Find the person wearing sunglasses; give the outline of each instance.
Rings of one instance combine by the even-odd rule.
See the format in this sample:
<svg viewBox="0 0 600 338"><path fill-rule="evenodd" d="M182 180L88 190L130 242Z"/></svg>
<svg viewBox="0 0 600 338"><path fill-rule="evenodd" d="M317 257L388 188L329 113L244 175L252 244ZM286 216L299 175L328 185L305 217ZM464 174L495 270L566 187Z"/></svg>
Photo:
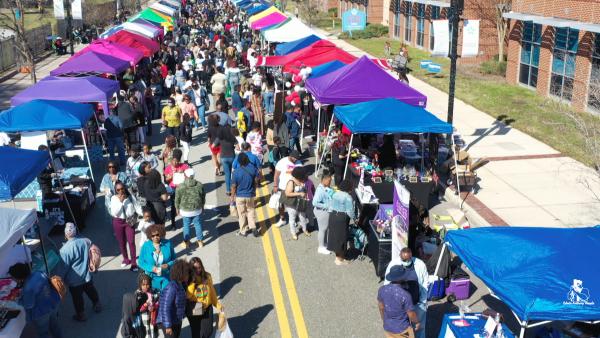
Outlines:
<svg viewBox="0 0 600 338"><path fill-rule="evenodd" d="M108 161L107 169L107 173L103 177L101 182L100 189L105 195L105 206L108 213L110 214L111 197L116 194L115 188L115 184L117 181L125 183L126 186L129 185L129 177L123 172L119 170L119 166L116 161Z"/></svg>
<svg viewBox="0 0 600 338"><path fill-rule="evenodd" d="M125 267L129 265L132 272L138 272L136 260L135 233L135 228L137 225L137 215L143 214L137 205L135 198L130 194L123 182L117 181L114 185L116 194L111 197L110 209L110 213L113 218L112 224L115 236L119 245L120 252L123 258L121 267ZM127 245L129 248L129 253L127 250Z"/></svg>
<svg viewBox="0 0 600 338"><path fill-rule="evenodd" d="M145 242L141 249L137 264L142 268L144 272L152 278L152 289L162 290L169 282L170 274L170 270L174 263L176 258L174 248L170 240L165 239L165 229L164 225L156 224L146 227L146 235L150 240Z"/></svg>

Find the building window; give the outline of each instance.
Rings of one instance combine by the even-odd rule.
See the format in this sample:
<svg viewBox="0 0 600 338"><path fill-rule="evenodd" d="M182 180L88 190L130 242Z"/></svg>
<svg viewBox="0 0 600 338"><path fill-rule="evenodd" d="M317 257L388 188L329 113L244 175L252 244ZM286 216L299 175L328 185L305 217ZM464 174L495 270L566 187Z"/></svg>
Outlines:
<svg viewBox="0 0 600 338"><path fill-rule="evenodd" d="M600 34L595 34L595 40L592 55L591 69L588 92L588 108L593 111L600 112Z"/></svg>
<svg viewBox="0 0 600 338"><path fill-rule="evenodd" d="M430 19L431 21L430 26L430 30L429 34L430 38L430 50L434 50L434 37L433 24L433 20L438 20L440 17L440 7L438 6L431 6L431 12Z"/></svg>
<svg viewBox="0 0 600 338"><path fill-rule="evenodd" d="M398 11L394 13L394 38L400 38L400 16L401 16L399 11Z"/></svg>
<svg viewBox="0 0 600 338"><path fill-rule="evenodd" d="M579 30L568 28L556 28L555 41L553 53L552 70L550 89L550 94L558 97L563 100L571 101L572 95L576 61L576 55L578 47Z"/></svg>
<svg viewBox="0 0 600 338"><path fill-rule="evenodd" d="M531 22L524 22L523 33L521 44L520 71L519 76L519 83L535 88L537 84L539 61L541 42L541 36L542 26L539 24L534 24Z"/></svg>
<svg viewBox="0 0 600 338"><path fill-rule="evenodd" d="M425 15L425 5L418 2L417 7L417 39L416 44L419 46L423 47L424 45L424 37Z"/></svg>
<svg viewBox="0 0 600 338"><path fill-rule="evenodd" d="M412 40L412 3L408 2L406 6L405 17L405 32L404 37L405 41L409 42L409 44Z"/></svg>

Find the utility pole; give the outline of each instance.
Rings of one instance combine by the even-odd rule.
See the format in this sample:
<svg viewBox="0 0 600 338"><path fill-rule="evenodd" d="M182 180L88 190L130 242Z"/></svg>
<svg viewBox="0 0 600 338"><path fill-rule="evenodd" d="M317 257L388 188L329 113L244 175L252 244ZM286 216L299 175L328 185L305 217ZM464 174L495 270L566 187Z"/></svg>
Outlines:
<svg viewBox="0 0 600 338"><path fill-rule="evenodd" d="M74 47L73 32L72 23L71 4L71 0L65 0L66 6L65 5L66 13L66 36L69 41L69 50L71 55L74 55Z"/></svg>
<svg viewBox="0 0 600 338"><path fill-rule="evenodd" d="M462 15L464 6L464 0L451 0L451 16L450 20L452 32L451 40L450 61L449 95L448 102L447 123L452 124L453 122L454 99L455 93L456 69L458 35L460 16Z"/></svg>

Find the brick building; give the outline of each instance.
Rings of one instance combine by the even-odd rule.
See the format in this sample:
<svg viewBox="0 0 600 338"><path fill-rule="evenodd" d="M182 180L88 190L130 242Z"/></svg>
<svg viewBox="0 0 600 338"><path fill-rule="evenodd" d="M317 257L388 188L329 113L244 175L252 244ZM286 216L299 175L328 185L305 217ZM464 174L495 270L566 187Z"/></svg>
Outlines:
<svg viewBox="0 0 600 338"><path fill-rule="evenodd" d="M581 111L587 110L596 113L600 113L600 2L592 0L565 0L561 1L533 0L513 1L512 11L504 16L510 20L510 27L508 32L507 67L506 77L508 82L530 88L541 95L556 98Z"/></svg>
<svg viewBox="0 0 600 338"><path fill-rule="evenodd" d="M338 7L338 0L317 0L317 8L322 12L327 13L329 9Z"/></svg>
<svg viewBox="0 0 600 338"><path fill-rule="evenodd" d="M384 0L339 0L338 14L341 19L342 13L353 8L355 8L366 12L367 23L372 24L382 24L384 17Z"/></svg>
<svg viewBox="0 0 600 338"><path fill-rule="evenodd" d="M450 8L450 0L442 1L420 0L391 0L389 7L389 38L403 41L411 46L429 51L433 50L434 37L432 20L448 19ZM462 19L480 20L479 43L479 56L458 59L458 63L478 63L494 57L498 54L498 50L495 11L493 1L487 0L464 0L464 9ZM462 46L462 20L459 24L458 49L458 54L460 57Z"/></svg>

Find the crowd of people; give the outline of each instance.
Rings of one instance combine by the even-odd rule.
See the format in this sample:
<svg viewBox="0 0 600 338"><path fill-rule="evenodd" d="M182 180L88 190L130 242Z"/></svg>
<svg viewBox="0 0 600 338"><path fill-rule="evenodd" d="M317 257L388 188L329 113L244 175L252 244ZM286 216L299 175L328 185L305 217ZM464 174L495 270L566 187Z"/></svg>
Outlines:
<svg viewBox="0 0 600 338"><path fill-rule="evenodd" d="M317 254L333 255L335 265L347 265L346 254L349 229L358 216L352 196L353 184L342 176L349 141L340 128L333 146L333 168L319 172L320 183L316 186L310 179L311 172L303 165L306 155L302 148L303 127L317 131L307 111L311 101L302 94L285 101L280 112L275 109L277 89L288 88L287 94L301 92L302 81L297 81L294 89L282 78L257 66L258 38L248 27L246 17L228 2L198 1L183 6L174 29L165 35L159 52L119 78L122 88L115 99L108 117L99 116L110 157L100 186L122 260L120 266L138 274L137 289L123 296L123 315L121 332L124 337L157 337L160 329L166 337L180 337L183 318L188 317L193 337L210 337L213 332L213 306L223 315L223 307L219 300L210 275L196 256L189 261L178 259L174 249L179 245L186 250L202 249L207 232L202 227L206 196L204 186L197 178L190 159L191 145L207 146L210 151L215 176L224 176L226 197L239 222L238 236L260 236L262 231L255 214L257 190L266 179L263 169L269 168L272 176L272 204L278 211L277 227L289 226L291 238L298 241L300 235L308 237L317 228ZM83 293L91 300L94 311L101 312L100 298L93 284L93 259L90 255L91 241L80 236L72 223L65 227L66 243L61 250L61 257L68 269L63 279L72 296L76 321L86 321ZM33 300L26 302L26 308L41 337L62 337L56 316L60 299L40 279L48 278L19 265L11 268L10 275L32 289ZM421 300L415 301L416 313L406 295L395 291L393 284L379 292L381 312L405 311L413 323L424 322ZM152 120L161 120L160 132L165 141L160 154L154 151L150 139L153 132ZM183 241L177 244L166 237L166 232L177 229L177 215L182 219ZM404 321L384 326L389 333L408 331ZM139 243L135 241L136 231L140 234ZM395 321L386 315L383 322ZM192 228L196 239L193 243Z"/></svg>

